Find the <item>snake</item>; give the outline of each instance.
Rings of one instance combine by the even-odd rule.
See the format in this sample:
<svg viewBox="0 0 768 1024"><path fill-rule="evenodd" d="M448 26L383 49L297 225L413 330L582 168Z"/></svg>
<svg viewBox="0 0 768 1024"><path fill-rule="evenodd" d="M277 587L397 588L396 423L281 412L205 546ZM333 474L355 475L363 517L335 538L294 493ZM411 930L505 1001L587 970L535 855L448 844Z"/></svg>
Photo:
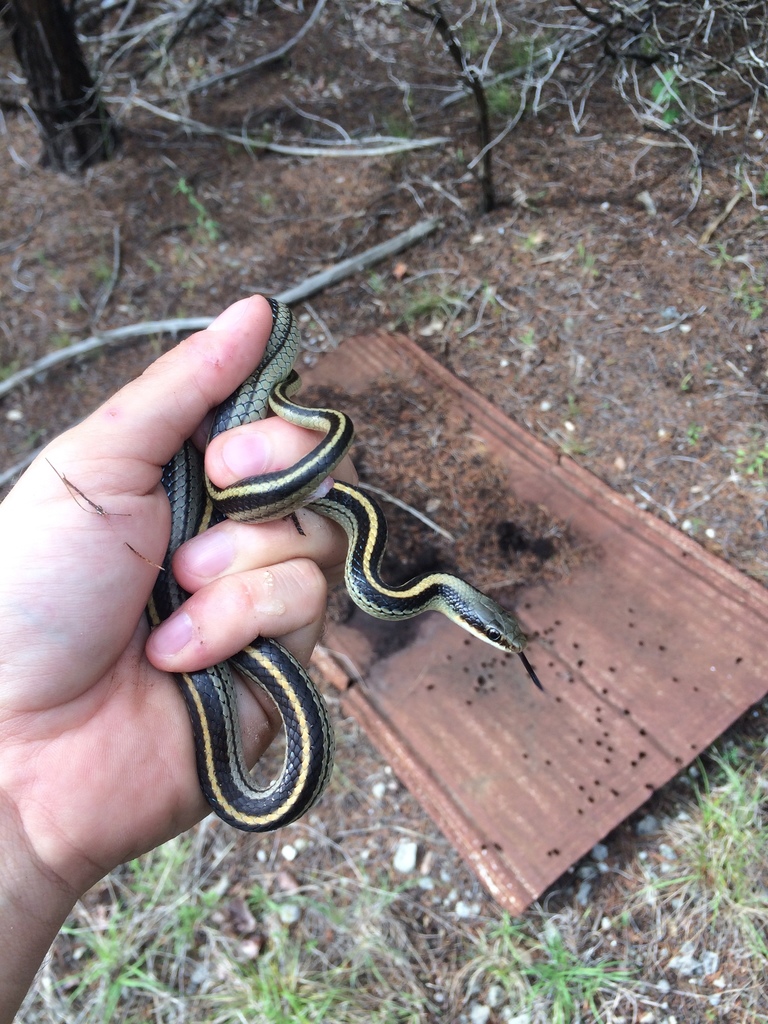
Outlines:
<svg viewBox="0 0 768 1024"><path fill-rule="evenodd" d="M165 557L146 610L152 627L169 617L189 596L173 577L172 558L179 545L227 518L243 523L259 523L289 516L304 506L340 524L349 539L343 580L352 599L368 615L387 620L407 619L430 610L439 611L468 632L499 650L519 655L531 680L541 689L537 674L523 652L527 639L516 619L495 601L455 575L430 571L396 587L383 581L380 568L387 543L387 524L380 506L360 488L331 477L352 444L354 433L351 419L339 410L303 407L292 399L302 384L293 366L302 340L290 307L269 298L273 324L263 356L255 370L215 411L207 442L233 427L264 419L271 411L290 423L323 432L318 446L292 467L216 487L204 471L204 455L188 440L162 471L162 483L171 508L171 530ZM335 740L326 704L304 667L276 640L260 636L232 658L204 670L175 674L191 719L199 787L212 810L225 822L243 831L269 833L302 817L320 797L332 773ZM285 751L279 775L265 786L255 783L244 758L233 672L264 689L276 706L285 731Z"/></svg>

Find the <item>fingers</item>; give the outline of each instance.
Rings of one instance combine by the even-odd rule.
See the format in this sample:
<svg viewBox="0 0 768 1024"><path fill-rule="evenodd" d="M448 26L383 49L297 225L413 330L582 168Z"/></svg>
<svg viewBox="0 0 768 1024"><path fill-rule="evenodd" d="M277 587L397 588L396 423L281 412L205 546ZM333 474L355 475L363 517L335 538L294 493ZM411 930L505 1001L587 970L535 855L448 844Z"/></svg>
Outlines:
<svg viewBox="0 0 768 1024"><path fill-rule="evenodd" d="M112 458L126 457L161 466L168 461L211 409L229 395L249 374L259 362L272 326L271 308L263 297L255 296L233 303L205 330L192 335L157 360L138 378L127 385L78 428L90 432L93 458L103 453Z"/></svg>
<svg viewBox="0 0 768 1024"><path fill-rule="evenodd" d="M296 559L268 567L218 578L190 597L183 606L152 633L146 644L147 657L155 667L170 672L197 671L227 659L245 647L257 636L276 637L299 661L308 662L312 650L321 633L326 599L326 580L318 566L310 559Z"/></svg>
<svg viewBox="0 0 768 1024"><path fill-rule="evenodd" d="M227 521L186 543L177 551L173 565L175 577L183 588L192 594L220 576L266 567L295 558L310 558L328 575L337 576L346 554L347 541L343 530L329 520L308 510L300 510L297 514L302 533L297 528L293 520L289 518L262 524L243 524Z"/></svg>
<svg viewBox="0 0 768 1024"><path fill-rule="evenodd" d="M322 435L315 431L305 429L288 423L276 417L229 430L213 440L206 452L206 471L215 485L223 488L243 478L281 470L294 465L315 448ZM356 475L349 458L345 458L334 473L340 478L355 483Z"/></svg>

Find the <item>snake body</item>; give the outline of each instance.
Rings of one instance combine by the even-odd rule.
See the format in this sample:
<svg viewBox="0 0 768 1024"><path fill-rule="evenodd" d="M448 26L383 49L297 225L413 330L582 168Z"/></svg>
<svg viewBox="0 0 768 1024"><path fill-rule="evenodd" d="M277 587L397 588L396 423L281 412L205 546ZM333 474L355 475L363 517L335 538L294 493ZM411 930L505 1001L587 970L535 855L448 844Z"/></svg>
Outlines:
<svg viewBox="0 0 768 1024"><path fill-rule="evenodd" d="M331 475L352 444L353 428L349 418L337 410L305 408L292 401L301 381L292 368L300 346L299 332L289 308L272 299L273 326L262 360L254 372L216 411L208 440L233 427L265 418L270 409L287 421L324 432L324 438L313 451L290 469L242 480L227 488L218 488L204 475L203 456L188 441L164 469L163 482L171 507L171 534L164 562L148 606L149 621L156 626L178 608L188 596L174 579L171 567L172 555L182 543L226 517L243 522L263 522L285 516L305 505L340 524L349 538L344 581L353 600L369 615L397 621L435 609L490 645L519 655L534 683L541 685L522 651L527 641L517 621L491 599L457 577L442 573L427 573L400 587L387 586L378 571L387 541L386 521L378 505L360 489L337 481L323 497L313 497L320 484ZM298 819L316 802L331 776L335 743L325 704L303 667L277 641L259 637L230 660L205 670L176 676L191 718L200 786L213 811L230 824L245 831L271 831ZM286 738L284 762L278 778L262 789L255 784L244 761L232 669L268 691L282 717Z"/></svg>

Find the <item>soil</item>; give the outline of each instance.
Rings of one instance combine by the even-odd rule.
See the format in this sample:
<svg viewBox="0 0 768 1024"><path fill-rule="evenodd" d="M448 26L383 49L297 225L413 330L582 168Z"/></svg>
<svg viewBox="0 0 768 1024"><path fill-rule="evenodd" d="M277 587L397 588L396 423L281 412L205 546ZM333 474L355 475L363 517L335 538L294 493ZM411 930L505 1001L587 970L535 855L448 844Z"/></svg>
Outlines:
<svg viewBox="0 0 768 1024"><path fill-rule="evenodd" d="M450 137L439 146L386 158L303 159L258 153L181 129L129 104L121 121L122 147L116 159L73 180L42 169L35 129L22 109L5 109L0 218L0 371L7 374L96 331L164 317L210 315L250 292L276 293L339 260L385 240L425 216L439 217L440 229L399 257L329 288L298 309L311 362L324 347L377 328L405 329L435 357L536 435L759 581L768 579L765 463L768 458L768 341L765 284L768 274L768 197L745 192L707 242L698 241L748 180L765 183L765 138L744 106L728 114L732 130L717 138L691 136L703 176L701 194L693 205L692 151L675 137L644 132L604 81L596 85L577 126L561 105L522 121L494 150L498 207L481 215L478 185L465 164L477 147L472 104L439 105L447 83L455 81L439 54L432 65L414 53L397 75L424 83L407 119L393 69L373 56L381 26L366 29L364 48L355 44L360 25L327 15L283 63L190 98L193 118L285 142L308 142L301 134L338 140L335 129L300 115L301 109L341 124L353 137L377 129ZM375 399L356 411L362 475L436 520L456 538L453 545L428 532L426 543L409 541L404 513L387 510L409 573L431 562L472 574L479 585L498 585L498 552L516 555L510 586L539 572L556 581L584 553L573 549L565 523L553 523L537 510L497 506L498 468L478 461L465 437L457 461L440 432L440 396L397 392L384 384ZM133 342L35 379L1 402L0 442L7 467L85 415L174 341L166 336ZM180 40L172 67L184 83L250 59L295 33L302 20L271 7L231 31L224 20ZM338 723L343 781L334 787L323 828L355 856L354 821L370 824L368 802L358 797L384 769L350 723ZM407 821L450 861L452 853L402 792L386 806L364 844L391 860L390 825ZM483 902L472 876L453 863L451 887ZM626 826L612 851L620 859L641 843ZM17 73L6 37L1 37L0 68ZM606 883L596 920L620 897ZM575 892L576 876L556 888L558 901ZM331 404L354 411L341 385ZM127 94L125 74L115 76L112 91ZM197 207L178 189L182 178L193 191ZM143 87L160 87L159 71Z"/></svg>

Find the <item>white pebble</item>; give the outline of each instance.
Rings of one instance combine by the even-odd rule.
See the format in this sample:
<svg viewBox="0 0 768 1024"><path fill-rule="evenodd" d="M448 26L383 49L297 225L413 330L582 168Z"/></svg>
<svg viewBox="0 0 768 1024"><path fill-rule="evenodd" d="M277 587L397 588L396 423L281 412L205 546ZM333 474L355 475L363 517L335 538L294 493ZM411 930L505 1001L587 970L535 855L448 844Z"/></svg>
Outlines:
<svg viewBox="0 0 768 1024"><path fill-rule="evenodd" d="M711 528L707 528L705 531L705 536L710 539L711 539L715 538L716 534L715 530Z"/></svg>
<svg viewBox="0 0 768 1024"><path fill-rule="evenodd" d="M570 421L566 420L563 425L566 431L570 433L574 432L576 428L574 424Z"/></svg>
<svg viewBox="0 0 768 1024"><path fill-rule="evenodd" d="M494 1009L499 1007L505 998L505 991L502 985L497 984L493 984L489 986L486 998L487 1005Z"/></svg>
<svg viewBox="0 0 768 1024"><path fill-rule="evenodd" d="M281 852L282 857L286 860L290 862L296 859L298 851L297 851L296 847L290 844L287 844L282 847Z"/></svg>
<svg viewBox="0 0 768 1024"><path fill-rule="evenodd" d="M9 422L20 422L23 418L23 413L21 409L17 408L11 408L6 413L6 420Z"/></svg>
<svg viewBox="0 0 768 1024"><path fill-rule="evenodd" d="M470 1024L487 1024L491 1013L490 1007L483 1004L475 1004L471 1007L469 1015Z"/></svg>
<svg viewBox="0 0 768 1024"><path fill-rule="evenodd" d="M551 410L552 406L552 401L546 400L542 400L539 407L541 412L546 412Z"/></svg>
<svg viewBox="0 0 768 1024"><path fill-rule="evenodd" d="M300 917L300 909L298 905L290 903L280 905L278 912L279 917L282 923L288 925L296 923Z"/></svg>
<svg viewBox="0 0 768 1024"><path fill-rule="evenodd" d="M478 916L480 912L480 907L478 903L468 903L460 899L455 905L454 909L457 916L462 919L465 919Z"/></svg>
<svg viewBox="0 0 768 1024"><path fill-rule="evenodd" d="M414 870L416 866L418 850L418 845L415 841L409 840L401 840L397 846L393 860L393 869L400 873L408 873Z"/></svg>
<svg viewBox="0 0 768 1024"><path fill-rule="evenodd" d="M382 782L376 782L372 787L371 791L374 798L380 801L384 796L386 792L386 784Z"/></svg>

